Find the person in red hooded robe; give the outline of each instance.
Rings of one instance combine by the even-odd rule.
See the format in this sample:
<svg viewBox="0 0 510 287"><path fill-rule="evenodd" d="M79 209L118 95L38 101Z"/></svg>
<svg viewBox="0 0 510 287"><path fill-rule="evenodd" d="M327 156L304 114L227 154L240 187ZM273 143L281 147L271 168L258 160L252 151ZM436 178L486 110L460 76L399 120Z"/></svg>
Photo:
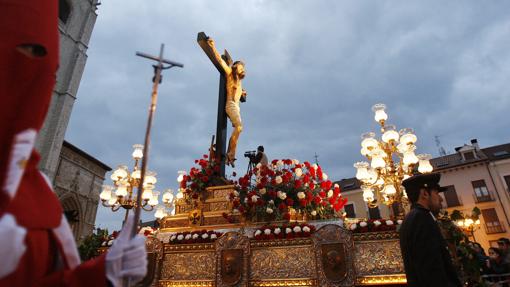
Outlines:
<svg viewBox="0 0 510 287"><path fill-rule="evenodd" d="M0 10L3 14L0 18L0 160L0 286L121 286L123 281L134 283L142 279L146 272L147 262L143 235L129 238L129 232L124 232L106 254L95 259L81 263L70 228L63 214L63 210L47 178L36 168L40 157L34 149L35 140L46 116L56 78L59 52L58 13L57 0L0 0ZM126 224L127 231L133 223L132 217Z"/></svg>

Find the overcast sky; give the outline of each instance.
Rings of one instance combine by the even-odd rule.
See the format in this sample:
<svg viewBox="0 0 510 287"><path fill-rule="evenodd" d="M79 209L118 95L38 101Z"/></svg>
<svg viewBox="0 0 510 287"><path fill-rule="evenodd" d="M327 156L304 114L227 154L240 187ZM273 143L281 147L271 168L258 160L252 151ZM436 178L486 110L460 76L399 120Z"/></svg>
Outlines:
<svg viewBox="0 0 510 287"><path fill-rule="evenodd" d="M242 175L248 167L242 152L264 145L270 159L285 158L313 161L315 152L324 171L334 180L352 177L355 171L351 164L360 160L360 133L378 130L371 109L372 105L382 102L388 106L389 122L400 128L413 127L418 135L418 152L439 156L433 136L438 136L447 153L476 137L482 147L510 142L510 15L510 2L505 1L320 1L132 1L111 0L102 1L88 51L88 59L66 135L67 140L114 168L121 163L131 165L132 144L143 142L153 73L150 62L134 55L136 50L157 55L160 43L166 44L165 57L184 64L184 69L175 68L164 72L153 130L149 167L158 173L157 189L177 188L177 170L188 170L201 155L207 152L211 137L215 133L219 74L196 42L197 33L203 31L214 39L220 52L226 48L235 60L242 59L246 64L247 75L242 84L248 93L248 101L240 105L244 128L239 141L236 171ZM96 222L97 226L119 229L123 215L99 206ZM143 219L153 219L153 213L145 213Z"/></svg>

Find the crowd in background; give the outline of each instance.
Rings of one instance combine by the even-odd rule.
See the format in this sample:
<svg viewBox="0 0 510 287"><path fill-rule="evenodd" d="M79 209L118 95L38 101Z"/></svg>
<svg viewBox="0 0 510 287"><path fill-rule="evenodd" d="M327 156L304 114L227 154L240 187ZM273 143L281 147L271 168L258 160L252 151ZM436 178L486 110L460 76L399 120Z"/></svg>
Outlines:
<svg viewBox="0 0 510 287"><path fill-rule="evenodd" d="M489 247L487 254L479 243L473 242L470 243L473 250L474 250L478 260L481 274L485 277L487 282L509 282L510 276L507 274L510 273L510 240L506 238L500 238L497 243L498 243L498 247Z"/></svg>

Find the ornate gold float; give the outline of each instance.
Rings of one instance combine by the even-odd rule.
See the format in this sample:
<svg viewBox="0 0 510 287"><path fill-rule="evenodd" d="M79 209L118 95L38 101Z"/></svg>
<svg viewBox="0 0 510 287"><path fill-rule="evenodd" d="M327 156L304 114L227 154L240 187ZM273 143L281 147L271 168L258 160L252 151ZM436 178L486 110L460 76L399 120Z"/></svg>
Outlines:
<svg viewBox="0 0 510 287"><path fill-rule="evenodd" d="M231 224L223 218L222 213L230 209L226 196L234 186L208 187L206 199L202 203L191 206L182 201L177 203L176 215L167 217L161 221L161 231L157 237L148 241L148 249L150 262L149 271L150 279L146 277L145 286L298 286L326 286L401 285L406 283L397 232L354 233L344 228L340 220L315 221L307 223L316 227L316 231L309 237L290 239L266 240L256 240L253 235L261 224ZM170 236L176 232L199 230L203 229L220 231L225 233L213 243L177 244L167 243Z"/></svg>

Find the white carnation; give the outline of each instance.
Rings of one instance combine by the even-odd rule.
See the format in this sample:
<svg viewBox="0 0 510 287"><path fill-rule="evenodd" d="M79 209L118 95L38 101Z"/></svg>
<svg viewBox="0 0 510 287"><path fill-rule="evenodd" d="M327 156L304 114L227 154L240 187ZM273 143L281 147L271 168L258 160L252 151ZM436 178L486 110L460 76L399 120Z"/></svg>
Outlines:
<svg viewBox="0 0 510 287"><path fill-rule="evenodd" d="M296 168L295 170L295 174L298 178L302 176L303 173L301 168Z"/></svg>
<svg viewBox="0 0 510 287"><path fill-rule="evenodd" d="M323 173L322 176L322 180L326 181L328 178L327 174L325 173Z"/></svg>
<svg viewBox="0 0 510 287"><path fill-rule="evenodd" d="M295 159L292 160L292 161L294 165L298 165L299 164L299 160Z"/></svg>
<svg viewBox="0 0 510 287"><path fill-rule="evenodd" d="M176 235L172 235L170 238L170 241L175 241L176 237Z"/></svg>
<svg viewBox="0 0 510 287"><path fill-rule="evenodd" d="M317 164L313 164L312 167L314 170L317 170L318 166Z"/></svg>
<svg viewBox="0 0 510 287"><path fill-rule="evenodd" d="M217 237L217 235L215 234L211 234L210 238L212 239L216 239Z"/></svg>
<svg viewBox="0 0 510 287"><path fill-rule="evenodd" d="M311 213L312 216L316 216L317 214L317 213L314 209Z"/></svg>
<svg viewBox="0 0 510 287"><path fill-rule="evenodd" d="M397 219L397 224L399 224L399 225L403 223L403 222L400 218L398 221Z"/></svg>
<svg viewBox="0 0 510 287"><path fill-rule="evenodd" d="M386 223L386 225L390 225L389 226L394 224L392 220L387 220Z"/></svg>
<svg viewBox="0 0 510 287"><path fill-rule="evenodd" d="M358 224L354 223L350 225L350 230L355 230L357 227L357 225Z"/></svg>
<svg viewBox="0 0 510 287"><path fill-rule="evenodd" d="M204 235L203 233L201 237L204 239L206 239L210 236L206 233L204 233Z"/></svg>
<svg viewBox="0 0 510 287"><path fill-rule="evenodd" d="M287 227L285 230L285 233L288 234L292 232L292 229L291 229Z"/></svg>
<svg viewBox="0 0 510 287"><path fill-rule="evenodd" d="M303 229L304 232L310 232L310 228L308 226L304 226Z"/></svg>
<svg viewBox="0 0 510 287"><path fill-rule="evenodd" d="M274 205L274 201L273 200L269 200L268 203L268 204L273 205Z"/></svg>
<svg viewBox="0 0 510 287"><path fill-rule="evenodd" d="M112 246L114 242L114 240L109 240L107 244L108 246Z"/></svg>
<svg viewBox="0 0 510 287"><path fill-rule="evenodd" d="M193 234L192 238L195 239L196 239L200 236L197 234Z"/></svg>
<svg viewBox="0 0 510 287"><path fill-rule="evenodd" d="M261 188L260 190L259 188L259 193L262 195L266 194L266 189L265 188Z"/></svg>
<svg viewBox="0 0 510 287"><path fill-rule="evenodd" d="M301 232L301 227L299 226L295 226L293 229L294 232L296 233Z"/></svg>
<svg viewBox="0 0 510 287"><path fill-rule="evenodd" d="M270 235L271 234L271 230L269 229L265 229L264 232L265 235Z"/></svg>
<svg viewBox="0 0 510 287"><path fill-rule="evenodd" d="M277 162L277 166L280 167L282 167L284 164L282 160L278 160Z"/></svg>
<svg viewBox="0 0 510 287"><path fill-rule="evenodd" d="M182 240L184 239L184 236L181 234L177 236L177 240L181 241Z"/></svg>
<svg viewBox="0 0 510 287"><path fill-rule="evenodd" d="M191 234L187 234L185 237L186 241L187 240L191 239Z"/></svg>
<svg viewBox="0 0 510 287"><path fill-rule="evenodd" d="M266 213L271 214L273 213L273 209L272 209L268 207L267 209L266 207Z"/></svg>
<svg viewBox="0 0 510 287"><path fill-rule="evenodd" d="M257 202L258 198L258 196L257 195L253 195L251 198L252 202Z"/></svg>
<svg viewBox="0 0 510 287"><path fill-rule="evenodd" d="M259 163L256 165L256 168L260 169L262 165L263 164Z"/></svg>
<svg viewBox="0 0 510 287"><path fill-rule="evenodd" d="M246 198L248 197L244 198L244 202L247 203L248 202L248 198Z"/></svg>
<svg viewBox="0 0 510 287"><path fill-rule="evenodd" d="M107 241L103 241L105 242L102 242L101 246L106 246L107 245Z"/></svg>
<svg viewBox="0 0 510 287"><path fill-rule="evenodd" d="M238 197L239 196L239 192L236 190L234 190L233 193L235 197Z"/></svg>
<svg viewBox="0 0 510 287"><path fill-rule="evenodd" d="M287 196L285 192L279 191L278 190L277 195L281 200L285 200Z"/></svg>
<svg viewBox="0 0 510 287"><path fill-rule="evenodd" d="M304 199L306 196L304 192L299 192L298 191L297 196L299 199Z"/></svg>
<svg viewBox="0 0 510 287"><path fill-rule="evenodd" d="M367 222L363 221L359 223L360 227L366 227L367 226Z"/></svg>
<svg viewBox="0 0 510 287"><path fill-rule="evenodd" d="M277 228L274 229L274 233L276 234L280 234L281 233L281 229L277 227Z"/></svg>
<svg viewBox="0 0 510 287"><path fill-rule="evenodd" d="M334 186L334 188L339 188L340 187L339 184L335 183Z"/></svg>
<svg viewBox="0 0 510 287"><path fill-rule="evenodd" d="M374 225L377 226L381 225L381 222L377 220L375 222L374 220Z"/></svg>
<svg viewBox="0 0 510 287"><path fill-rule="evenodd" d="M327 197L330 198L332 197L334 193L333 194L333 190L329 190L327 194Z"/></svg>
<svg viewBox="0 0 510 287"><path fill-rule="evenodd" d="M282 183L282 177L280 176L276 176L275 178L275 182L278 184Z"/></svg>
<svg viewBox="0 0 510 287"><path fill-rule="evenodd" d="M256 236L260 235L262 232L260 230L256 230L254 234Z"/></svg>

